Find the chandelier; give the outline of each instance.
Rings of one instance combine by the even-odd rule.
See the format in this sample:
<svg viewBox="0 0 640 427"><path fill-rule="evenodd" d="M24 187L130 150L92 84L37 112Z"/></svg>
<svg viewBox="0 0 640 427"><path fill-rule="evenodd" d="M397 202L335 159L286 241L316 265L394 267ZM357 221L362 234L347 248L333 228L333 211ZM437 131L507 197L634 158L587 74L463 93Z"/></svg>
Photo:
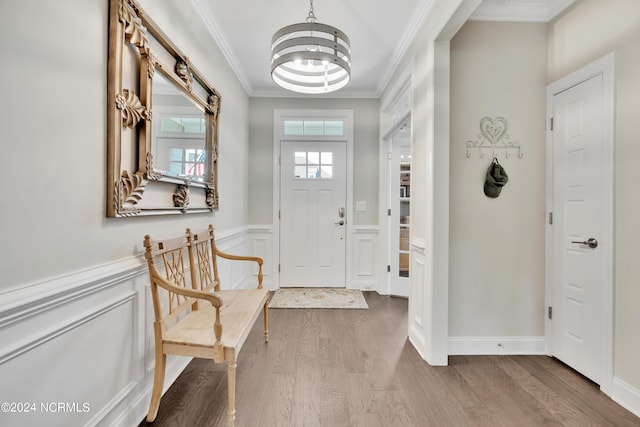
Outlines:
<svg viewBox="0 0 640 427"><path fill-rule="evenodd" d="M310 0L310 10L305 22L291 25L284 27L275 33L272 39L271 50L271 75L274 82L283 88L296 92L308 94L319 94L333 92L345 86L350 81L350 42L346 34L334 27L322 23L318 23L314 13L313 0Z"/></svg>

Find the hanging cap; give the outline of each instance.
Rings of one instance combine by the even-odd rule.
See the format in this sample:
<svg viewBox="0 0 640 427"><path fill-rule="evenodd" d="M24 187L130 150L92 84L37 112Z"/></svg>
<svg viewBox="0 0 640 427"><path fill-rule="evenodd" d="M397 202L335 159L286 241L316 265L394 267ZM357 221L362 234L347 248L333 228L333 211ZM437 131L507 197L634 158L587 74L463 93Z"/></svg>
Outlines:
<svg viewBox="0 0 640 427"><path fill-rule="evenodd" d="M503 186L508 182L508 176L503 167L499 163L495 156L493 160L487 170L485 183L484 186L484 192L486 196L492 198L496 198L499 196Z"/></svg>

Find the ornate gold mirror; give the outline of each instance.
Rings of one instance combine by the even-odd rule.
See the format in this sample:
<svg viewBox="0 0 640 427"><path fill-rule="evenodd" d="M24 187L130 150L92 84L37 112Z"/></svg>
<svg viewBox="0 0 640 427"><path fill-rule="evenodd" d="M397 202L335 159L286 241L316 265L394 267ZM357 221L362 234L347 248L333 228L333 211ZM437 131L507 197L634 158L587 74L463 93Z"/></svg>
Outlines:
<svg viewBox="0 0 640 427"><path fill-rule="evenodd" d="M110 0L108 92L108 122L107 217L179 213L208 212L218 207L217 186L217 136L220 95L146 14L134 0Z"/></svg>

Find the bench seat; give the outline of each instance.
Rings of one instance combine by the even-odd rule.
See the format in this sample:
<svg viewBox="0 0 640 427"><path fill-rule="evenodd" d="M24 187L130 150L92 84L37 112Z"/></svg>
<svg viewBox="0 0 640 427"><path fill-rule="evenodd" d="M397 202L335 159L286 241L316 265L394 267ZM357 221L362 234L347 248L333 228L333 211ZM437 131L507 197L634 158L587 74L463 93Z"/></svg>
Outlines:
<svg viewBox="0 0 640 427"><path fill-rule="evenodd" d="M221 343L222 347L233 348L239 352L250 331L245 325L253 325L269 298L269 291L263 288L257 289L221 291L215 293L224 302L220 309L220 320L224 328ZM192 350L186 349L184 355L214 359L216 343L216 338L213 328L216 316L215 307L206 306L198 310L192 312L170 329L164 336L163 345L168 348L174 348L176 352L171 350L171 354L179 354L177 349L185 346L194 348ZM194 355L194 351L203 354L198 356Z"/></svg>

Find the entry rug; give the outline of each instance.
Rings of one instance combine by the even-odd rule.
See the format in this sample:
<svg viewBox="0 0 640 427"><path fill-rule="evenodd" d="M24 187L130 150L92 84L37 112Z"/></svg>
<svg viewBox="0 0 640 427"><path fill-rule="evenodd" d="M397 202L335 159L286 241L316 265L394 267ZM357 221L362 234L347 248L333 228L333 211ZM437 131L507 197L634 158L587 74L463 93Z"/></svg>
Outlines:
<svg viewBox="0 0 640 427"><path fill-rule="evenodd" d="M286 289L278 289L273 296L269 304L269 308L310 308L333 309L369 309L361 290L325 288L288 288Z"/></svg>

